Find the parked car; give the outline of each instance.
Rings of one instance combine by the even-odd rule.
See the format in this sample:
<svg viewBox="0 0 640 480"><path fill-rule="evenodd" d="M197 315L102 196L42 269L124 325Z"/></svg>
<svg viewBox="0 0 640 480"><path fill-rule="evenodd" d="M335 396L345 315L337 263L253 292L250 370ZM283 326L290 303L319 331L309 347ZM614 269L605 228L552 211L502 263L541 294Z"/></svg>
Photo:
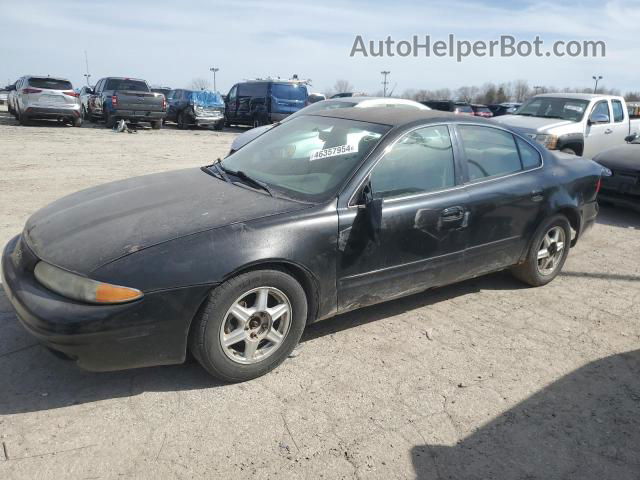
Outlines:
<svg viewBox="0 0 640 480"><path fill-rule="evenodd" d="M365 93L361 92L343 92L341 93L337 93L331 96L330 99L344 98L351 97L367 96Z"/></svg>
<svg viewBox="0 0 640 480"><path fill-rule="evenodd" d="M324 94L316 93L310 93L307 99L307 104L310 104L325 100L326 100L326 96Z"/></svg>
<svg viewBox="0 0 640 480"><path fill-rule="evenodd" d="M168 98L169 93L173 90L169 87L151 87L151 91L155 93L159 93L164 95L167 100Z"/></svg>
<svg viewBox="0 0 640 480"><path fill-rule="evenodd" d="M244 381L267 373L288 357L308 324L357 308L509 268L517 278L532 286L546 285L558 275L571 248L594 222L598 210L596 198L602 167L589 159L559 157L527 138L487 120L415 109L343 108L301 115L272 129L231 156L207 166L147 175L94 187L60 199L30 216L21 235L9 240L2 257L3 286L23 325L40 341L90 370L109 370L183 362L189 350L209 373L226 381Z"/></svg>
<svg viewBox="0 0 640 480"><path fill-rule="evenodd" d="M79 95L81 108L81 115L84 120L88 120L94 115L92 111L93 100L95 97L94 90L94 86L85 86L80 89Z"/></svg>
<svg viewBox="0 0 640 480"><path fill-rule="evenodd" d="M45 76L24 76L16 83L16 93L13 101L15 113L21 125L29 125L33 119L52 119L70 123L78 128L82 123L79 96L74 90L71 82L67 79Z"/></svg>
<svg viewBox="0 0 640 480"><path fill-rule="evenodd" d="M495 121L518 129L551 150L558 150L580 156L591 157L609 148L623 144L625 137L640 130L640 119L630 120L624 97L598 94L557 93L537 95L522 105L514 114L497 117Z"/></svg>
<svg viewBox="0 0 640 480"><path fill-rule="evenodd" d="M105 77L96 83L91 109L91 120L103 119L107 128L112 128L118 120L122 119L133 122L149 122L153 129L160 129L166 113L166 100L163 94L151 92L150 88L145 80L117 77Z"/></svg>
<svg viewBox="0 0 640 480"><path fill-rule="evenodd" d="M602 151L594 157L594 160L610 170L611 175L602 177L602 187L598 197L600 201L634 209L640 212L640 137L636 135L629 135L626 139L626 144Z"/></svg>
<svg viewBox="0 0 640 480"><path fill-rule="evenodd" d="M490 118L494 116L491 110L485 105L476 104L472 104L471 107L473 111L473 115L486 118Z"/></svg>
<svg viewBox="0 0 640 480"><path fill-rule="evenodd" d="M15 108L15 100L17 92L17 85L20 79L12 84L7 86L6 89L8 92L7 100L7 104L8 112L13 115L17 118L17 114Z"/></svg>
<svg viewBox="0 0 640 480"><path fill-rule="evenodd" d="M0 105L2 105L6 104L8 99L8 95L9 91L5 89L0 89Z"/></svg>
<svg viewBox="0 0 640 480"><path fill-rule="evenodd" d="M315 103L300 110L284 119L278 123L283 123L303 114L311 114L315 112L340 108L350 108L348 107L363 108L381 107L390 108L411 108L421 110L430 110L430 108L411 100L401 99L386 97L340 97ZM276 125L274 123L253 128L236 136L231 145L230 150L228 155L230 155L251 141L270 129Z"/></svg>
<svg viewBox="0 0 640 480"><path fill-rule="evenodd" d="M499 116L510 114L514 113L521 105L520 103L504 102L506 103L488 105L489 110L492 112L494 117Z"/></svg>
<svg viewBox="0 0 640 480"><path fill-rule="evenodd" d="M212 127L216 130L222 130L225 122L225 117L224 113L225 105L220 95L216 92L204 90L200 91L177 89L170 92L168 98L168 104L166 121L172 121L177 123L179 129L185 129L195 125L198 126Z"/></svg>
<svg viewBox="0 0 640 480"><path fill-rule="evenodd" d="M297 81L271 80L256 80L236 84L230 90L225 101L225 108L226 124L251 125L255 127L279 121L301 109L306 105L308 94L306 84Z"/></svg>
<svg viewBox="0 0 640 480"><path fill-rule="evenodd" d="M432 109L454 113L456 114L473 115L474 113L471 105L465 102L459 102L451 100L429 100L420 102L424 105Z"/></svg>

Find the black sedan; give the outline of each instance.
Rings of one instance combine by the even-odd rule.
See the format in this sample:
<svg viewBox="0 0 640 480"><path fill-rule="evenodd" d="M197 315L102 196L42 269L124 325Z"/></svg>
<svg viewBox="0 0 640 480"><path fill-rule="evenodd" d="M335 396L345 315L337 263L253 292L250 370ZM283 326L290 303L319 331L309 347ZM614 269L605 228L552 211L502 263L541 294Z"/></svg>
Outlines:
<svg viewBox="0 0 640 480"><path fill-rule="evenodd" d="M90 370L109 370L184 362L188 349L212 375L228 381L243 381L266 373L283 361L297 344L306 325L350 310L503 269L510 269L517 278L535 287L550 282L561 270L570 249L595 219L598 210L596 198L602 167L584 158L562 159L513 131L481 119L435 111L348 108L305 115L280 124L230 156L205 167L144 176L95 187L58 200L31 216L21 234L10 241L3 252L3 286L23 325L44 344Z"/></svg>
<svg viewBox="0 0 640 480"><path fill-rule="evenodd" d="M609 169L612 174L602 178L602 189L599 196L602 202L607 202L615 205L630 208L640 212L640 137L632 135L626 138L627 144L605 150L594 157L595 161Z"/></svg>

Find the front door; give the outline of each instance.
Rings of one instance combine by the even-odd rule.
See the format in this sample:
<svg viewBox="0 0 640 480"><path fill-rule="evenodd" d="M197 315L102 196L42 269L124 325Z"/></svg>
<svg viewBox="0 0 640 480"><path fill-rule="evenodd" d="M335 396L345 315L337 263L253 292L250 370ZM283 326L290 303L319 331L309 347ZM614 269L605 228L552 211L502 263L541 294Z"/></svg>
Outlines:
<svg viewBox="0 0 640 480"><path fill-rule="evenodd" d="M349 207L339 209L338 311L345 311L455 281L463 266L467 219L467 195L463 187L459 185L449 128L442 125L419 128L407 133L387 149L369 175L373 197L383 199L382 218L378 236L372 239L367 222L367 212L357 200Z"/></svg>
<svg viewBox="0 0 640 480"><path fill-rule="evenodd" d="M585 144L583 154L584 157L590 158L602 151L615 145L614 130L612 127L612 118L608 101L603 100L596 103L589 114L589 120L586 127L585 134ZM608 120L600 122L592 122L591 120L596 115L605 115Z"/></svg>

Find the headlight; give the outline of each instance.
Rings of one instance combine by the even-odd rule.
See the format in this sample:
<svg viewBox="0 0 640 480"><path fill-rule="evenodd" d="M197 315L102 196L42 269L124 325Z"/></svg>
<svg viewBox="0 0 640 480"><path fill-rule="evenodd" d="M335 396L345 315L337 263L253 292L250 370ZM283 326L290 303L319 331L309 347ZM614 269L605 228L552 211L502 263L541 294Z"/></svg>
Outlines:
<svg viewBox="0 0 640 480"><path fill-rule="evenodd" d="M557 145L558 138L556 135L548 134L537 134L534 138L535 140L547 148L547 149L552 150L556 149Z"/></svg>
<svg viewBox="0 0 640 480"><path fill-rule="evenodd" d="M40 262L36 265L34 273L37 280L43 285L54 292L71 299L90 303L101 304L116 304L129 302L141 298L144 294L136 289L100 282L78 275L69 272L44 262Z"/></svg>

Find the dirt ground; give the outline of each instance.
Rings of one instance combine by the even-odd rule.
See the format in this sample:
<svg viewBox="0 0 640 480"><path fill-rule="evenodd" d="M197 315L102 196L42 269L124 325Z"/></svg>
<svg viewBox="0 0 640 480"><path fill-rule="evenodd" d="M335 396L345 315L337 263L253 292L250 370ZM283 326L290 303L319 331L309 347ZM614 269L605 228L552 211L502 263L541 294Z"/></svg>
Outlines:
<svg viewBox="0 0 640 480"><path fill-rule="evenodd" d="M232 478L419 479L640 479L640 214L603 207L597 225L571 252L561 277L541 289L526 288L503 272L343 315L308 328L296 355L271 374L245 384L223 385L211 380L197 364L97 374L86 372L45 352L20 326L3 292L0 299L0 479ZM141 174L204 164L224 154L236 132L145 130L135 134L118 134L91 125L79 129L43 123L33 127L20 127L5 111L0 112L0 244L19 232L30 213L61 196L92 185Z"/></svg>

